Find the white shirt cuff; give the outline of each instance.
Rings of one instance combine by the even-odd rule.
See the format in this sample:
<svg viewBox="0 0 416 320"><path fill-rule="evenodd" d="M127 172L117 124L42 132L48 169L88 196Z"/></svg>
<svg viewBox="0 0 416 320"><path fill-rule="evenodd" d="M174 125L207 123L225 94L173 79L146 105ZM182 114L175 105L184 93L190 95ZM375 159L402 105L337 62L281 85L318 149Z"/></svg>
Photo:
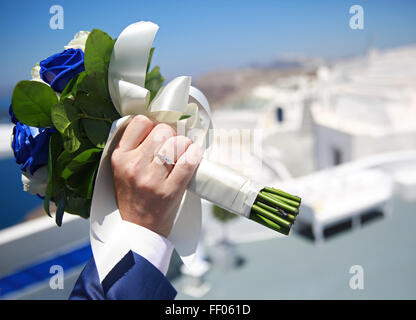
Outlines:
<svg viewBox="0 0 416 320"><path fill-rule="evenodd" d="M164 274L166 276L168 270L171 257L174 247L170 240L146 228L136 224L123 220L122 225L125 238L129 241L131 250L145 258Z"/></svg>

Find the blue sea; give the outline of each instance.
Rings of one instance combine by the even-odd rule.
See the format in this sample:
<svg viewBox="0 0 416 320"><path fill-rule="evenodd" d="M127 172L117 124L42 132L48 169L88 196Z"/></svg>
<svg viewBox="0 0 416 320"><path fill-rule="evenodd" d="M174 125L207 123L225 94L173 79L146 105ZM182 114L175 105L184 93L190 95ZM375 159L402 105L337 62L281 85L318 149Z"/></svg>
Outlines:
<svg viewBox="0 0 416 320"><path fill-rule="evenodd" d="M23 187L21 181L21 172L19 166L15 162L13 158L0 158L0 175L1 179L0 198L0 229L6 228L22 221L30 211L42 205L43 201L35 195L32 195L23 191ZM10 97L0 96L0 123L7 123L11 121L8 114L8 110L10 103Z"/></svg>
<svg viewBox="0 0 416 320"><path fill-rule="evenodd" d="M10 122L10 119L8 111L11 103L11 97L6 97L0 96L0 123L6 123Z"/></svg>
<svg viewBox="0 0 416 320"><path fill-rule="evenodd" d="M0 200L0 229L2 229L23 221L28 212L43 204L43 200L36 196L23 191L23 187L21 181L21 172L19 167L15 162L13 158L7 159L0 159L0 175L1 179Z"/></svg>

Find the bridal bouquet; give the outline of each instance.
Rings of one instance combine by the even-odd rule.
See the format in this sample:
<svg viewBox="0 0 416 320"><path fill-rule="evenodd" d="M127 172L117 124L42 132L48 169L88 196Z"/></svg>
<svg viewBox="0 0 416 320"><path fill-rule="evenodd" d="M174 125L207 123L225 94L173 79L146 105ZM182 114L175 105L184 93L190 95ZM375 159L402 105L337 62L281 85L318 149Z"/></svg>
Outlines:
<svg viewBox="0 0 416 320"><path fill-rule="evenodd" d="M44 209L50 215L49 205L52 200L56 205L56 224L61 225L64 211L87 218L89 217L95 178L100 158L113 122L120 117L112 102L109 94L107 73L114 42L110 36L101 30L95 29L91 32L80 31L66 47L64 51L53 55L37 64L32 69L32 81L20 81L15 87L9 112L13 121L16 125L13 131L12 147L18 164L22 164L22 181L26 190L44 197ZM164 82L158 67L154 67L151 71L147 70L145 87L149 89L153 98ZM154 48L149 53L149 66Z"/></svg>
<svg viewBox="0 0 416 320"><path fill-rule="evenodd" d="M159 26L149 22L138 22L127 27L116 40L102 31L94 28L91 32L80 31L62 52L53 55L35 65L32 70L32 80L19 82L15 87L9 112L15 126L13 130L12 145L16 160L21 166L24 189L43 198L45 211L50 215L50 201L56 204L56 224L61 225L64 212L87 218L91 216L91 236L94 255L99 251L99 244L110 240L110 228L114 229L120 219L115 202L110 167L108 159L125 127L134 115L144 114L158 121L185 128L185 135L204 140L208 131L212 128L209 106L204 95L191 85L191 77L177 77L163 87L164 79L158 66L150 68L153 51L152 43ZM203 158L190 184L174 227L171 237L176 246L184 248L178 252L185 257L194 251L196 244L188 245L199 236L200 212L200 198L206 199L227 210L246 217L274 230L287 235L299 212L300 198L274 188L263 187L228 168ZM188 102L191 96L196 102Z"/></svg>

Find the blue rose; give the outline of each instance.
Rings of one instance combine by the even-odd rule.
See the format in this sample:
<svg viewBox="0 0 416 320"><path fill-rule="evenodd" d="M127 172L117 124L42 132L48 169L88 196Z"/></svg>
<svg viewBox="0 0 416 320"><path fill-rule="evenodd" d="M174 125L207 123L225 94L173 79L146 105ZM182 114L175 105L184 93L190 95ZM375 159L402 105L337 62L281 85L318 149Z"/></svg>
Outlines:
<svg viewBox="0 0 416 320"><path fill-rule="evenodd" d="M15 125L13 132L12 148L16 161L16 163L21 165L22 172L28 168L30 173L32 174L39 168L48 164L49 144L49 140L52 133L57 130L54 128L40 128L28 126L19 121L15 118L11 105L9 111L12 121Z"/></svg>
<svg viewBox="0 0 416 320"><path fill-rule="evenodd" d="M52 88L54 90L58 92L62 92L70 80L76 75L81 72L85 70L84 63L84 52L80 49L72 49L63 50L63 52L55 54L44 60L39 63L41 68L40 73L42 80L49 84Z"/></svg>

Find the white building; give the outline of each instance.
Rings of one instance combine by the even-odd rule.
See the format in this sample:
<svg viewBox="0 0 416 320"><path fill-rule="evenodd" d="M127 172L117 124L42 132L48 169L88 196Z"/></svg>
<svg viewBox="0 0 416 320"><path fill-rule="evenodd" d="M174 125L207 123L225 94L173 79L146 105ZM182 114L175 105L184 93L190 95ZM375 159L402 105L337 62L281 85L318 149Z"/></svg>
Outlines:
<svg viewBox="0 0 416 320"><path fill-rule="evenodd" d="M379 52L374 50L362 58L336 64L332 69L322 68L318 74L318 81L315 93L316 100L312 108L315 125L314 133L316 146L315 153L317 169L326 167L380 153L406 149L416 149L416 45Z"/></svg>
<svg viewBox="0 0 416 320"><path fill-rule="evenodd" d="M213 115L214 127L229 130L236 128L241 129L261 130L262 134L262 146L261 163L263 170L261 177L270 177L269 181L277 178L285 179L295 176L301 176L311 172L315 169L314 160L314 144L312 132L312 118L310 110L310 96L316 82L314 76L298 75L289 78L285 77L274 83L258 85L238 100L229 105L226 109L216 110ZM254 165L259 166L259 162Z"/></svg>
<svg viewBox="0 0 416 320"><path fill-rule="evenodd" d="M259 85L225 109L214 112L214 123L217 128L233 129L238 128L261 129L263 133L263 162L277 177L288 178L280 169L282 163L295 178L323 168L381 153L407 149L416 149L416 45L380 51L372 50L365 56L338 62L329 67L323 66L318 69L315 75L308 74L282 78L274 83Z"/></svg>

